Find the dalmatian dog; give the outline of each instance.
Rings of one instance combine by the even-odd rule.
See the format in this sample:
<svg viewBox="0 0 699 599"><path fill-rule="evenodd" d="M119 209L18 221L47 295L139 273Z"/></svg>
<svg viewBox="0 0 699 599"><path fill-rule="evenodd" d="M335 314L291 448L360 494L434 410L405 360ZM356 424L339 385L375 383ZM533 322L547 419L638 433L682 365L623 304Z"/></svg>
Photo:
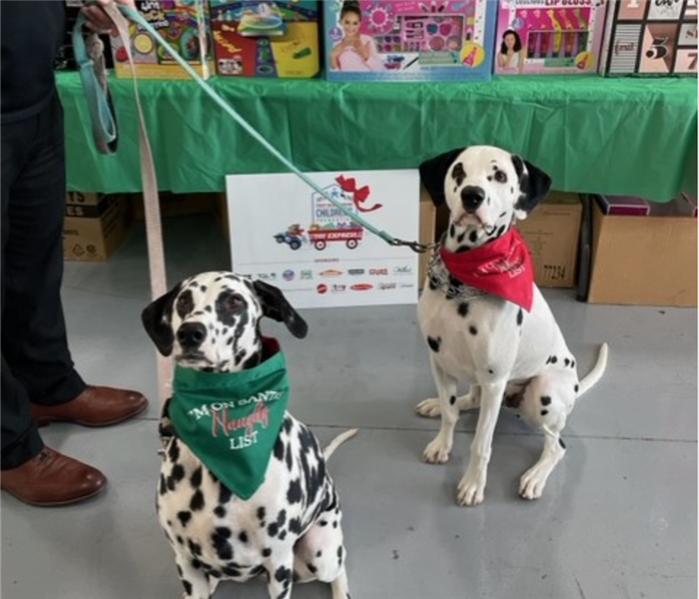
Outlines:
<svg viewBox="0 0 699 599"><path fill-rule="evenodd" d="M417 405L416 412L425 417L441 416L441 430L425 449L423 457L427 463L446 463L452 449L454 429L460 412L480 408L468 466L458 486L458 503L469 507L483 502L494 431L501 406L509 408L544 435L544 449L538 461L520 477L519 494L524 499L536 499L541 496L549 475L564 455L566 446L560 436L577 398L600 379L606 367L608 347L602 343L594 368L582 381L578 380L575 358L569 349L547 303L535 285L531 310L527 311L512 302L464 285L449 272L436 268L438 251L433 259L418 307L419 324L429 346L431 367L439 397L424 400ZM421 179L437 205L446 203L450 211L449 225L441 244L447 252L459 254L492 242L508 232L518 219L524 219L550 189L551 179L541 170L518 156L496 147L475 146L447 152L420 165ZM471 387L466 395L457 396L458 381L467 381Z"/></svg>
<svg viewBox="0 0 699 599"><path fill-rule="evenodd" d="M333 599L349 599L339 497L326 467L326 461L337 447L357 431L352 430L339 435L323 452L317 439L305 425L286 412L262 485L248 500L238 497L219 481L173 430L166 405L161 423L162 462L157 502L160 523L173 549L185 599L210 599L221 579L243 582L258 576L266 577L270 599L290 598L293 582L304 582L315 579L331 584ZM161 354L173 357L177 366L211 372L233 372L254 367L263 359L263 344L259 326L263 315L284 323L296 338L305 338L308 326L276 287L227 272L206 272L182 281L166 294L148 305L142 315L144 327Z"/></svg>

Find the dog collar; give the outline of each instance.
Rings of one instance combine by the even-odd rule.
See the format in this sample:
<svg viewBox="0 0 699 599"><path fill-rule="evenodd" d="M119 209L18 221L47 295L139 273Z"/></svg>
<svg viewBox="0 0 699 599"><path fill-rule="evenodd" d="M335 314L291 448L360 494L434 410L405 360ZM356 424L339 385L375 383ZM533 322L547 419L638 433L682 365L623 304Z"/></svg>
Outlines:
<svg viewBox="0 0 699 599"><path fill-rule="evenodd" d="M446 294L447 299L468 300L487 295L486 292L465 284L451 276L442 258L440 249L442 248L441 243L433 253L428 269L428 274L430 285L433 289L439 290Z"/></svg>
<svg viewBox="0 0 699 599"><path fill-rule="evenodd" d="M166 417L170 419L174 432L215 476L229 489L243 499L249 499L264 482L267 468L283 422L289 398L289 383L284 354L275 340L265 340L265 349L277 350L259 365L251 369L230 373L210 373L176 366L173 384L173 395L168 404Z"/></svg>
<svg viewBox="0 0 699 599"><path fill-rule="evenodd" d="M447 251L443 243L436 253L448 275L450 286L454 287L454 280L462 283L465 287L477 290L482 295L489 294L514 303L531 312L533 300L534 281L533 268L529 249L524 239L516 228L512 228L501 237L483 245L464 252L454 253ZM465 292L471 297L477 297L470 291Z"/></svg>

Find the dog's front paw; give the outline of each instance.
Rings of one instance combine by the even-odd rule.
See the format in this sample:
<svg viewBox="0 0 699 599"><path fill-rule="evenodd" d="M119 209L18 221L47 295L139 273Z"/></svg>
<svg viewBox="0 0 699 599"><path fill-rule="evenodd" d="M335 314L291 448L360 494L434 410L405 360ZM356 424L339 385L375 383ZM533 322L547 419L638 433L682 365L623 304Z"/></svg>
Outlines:
<svg viewBox="0 0 699 599"><path fill-rule="evenodd" d="M448 461L452 445L452 441L445 438L440 434L428 444L423 453L423 458L425 462L432 463L444 463Z"/></svg>
<svg viewBox="0 0 699 599"><path fill-rule="evenodd" d="M520 480L519 494L523 499L534 500L541 497L549 474L545 469L537 464L524 473Z"/></svg>
<svg viewBox="0 0 699 599"><path fill-rule="evenodd" d="M482 503L484 499L484 494L486 479L485 473L475 473L467 472L461 480L458 486L458 503L462 506L474 506Z"/></svg>
<svg viewBox="0 0 699 599"><path fill-rule="evenodd" d="M424 400L417 404L416 409L416 413L422 417L433 418L440 416L441 412L441 407L439 398L429 398Z"/></svg>

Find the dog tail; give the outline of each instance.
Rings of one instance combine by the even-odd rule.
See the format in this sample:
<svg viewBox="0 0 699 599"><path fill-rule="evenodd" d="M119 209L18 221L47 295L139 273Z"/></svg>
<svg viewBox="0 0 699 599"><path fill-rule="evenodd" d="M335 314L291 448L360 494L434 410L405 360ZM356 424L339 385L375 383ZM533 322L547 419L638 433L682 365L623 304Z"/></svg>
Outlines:
<svg viewBox="0 0 699 599"><path fill-rule="evenodd" d="M600 348L597 361L595 365L592 369L580 382L578 397L582 395L600 380L606 368L608 355L608 347L607 343L603 343Z"/></svg>
<svg viewBox="0 0 699 599"><path fill-rule="evenodd" d="M359 429L351 429L340 434L332 440L324 450L324 457L326 461L330 458L337 448L341 445L346 441L356 435Z"/></svg>

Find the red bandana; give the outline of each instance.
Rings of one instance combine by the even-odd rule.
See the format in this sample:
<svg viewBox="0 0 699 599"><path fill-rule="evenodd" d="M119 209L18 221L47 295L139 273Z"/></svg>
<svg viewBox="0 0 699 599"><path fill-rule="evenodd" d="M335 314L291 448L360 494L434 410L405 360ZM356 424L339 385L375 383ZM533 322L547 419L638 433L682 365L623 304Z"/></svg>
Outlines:
<svg viewBox="0 0 699 599"><path fill-rule="evenodd" d="M514 303L531 312L534 284L533 267L529 249L521 234L513 228L503 236L482 246L459 253L452 253L441 247L441 257L449 273L462 283Z"/></svg>

